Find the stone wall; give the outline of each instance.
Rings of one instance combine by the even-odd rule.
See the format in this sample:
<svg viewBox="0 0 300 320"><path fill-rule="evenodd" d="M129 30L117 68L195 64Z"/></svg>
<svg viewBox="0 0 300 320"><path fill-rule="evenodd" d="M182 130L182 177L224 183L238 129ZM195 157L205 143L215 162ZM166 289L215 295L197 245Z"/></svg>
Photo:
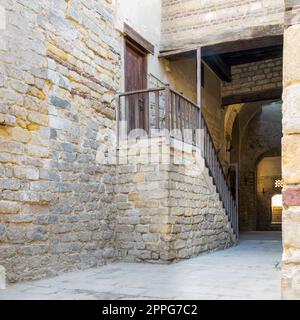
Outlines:
<svg viewBox="0 0 300 320"><path fill-rule="evenodd" d="M282 165L284 185L283 194L284 207L283 214L283 245L284 249L282 267L282 297L285 299L300 299L300 269L299 265L300 247L299 235L300 229L300 178L299 152L300 148L300 119L299 115L300 99L300 58L299 54L300 46L300 1L290 0L285 3L288 10L286 16L286 29L284 35L283 83L284 87L283 100L283 154Z"/></svg>
<svg viewBox="0 0 300 320"><path fill-rule="evenodd" d="M1 20L0 33L0 205L0 264L6 268L9 282L44 277L72 269L92 267L122 258L140 260L170 261L195 255L202 252L228 246L232 243L225 216L220 204L203 183L200 173L195 177L184 176L180 167L173 165L141 167L136 164L116 166L114 161L110 166L103 161L115 147L115 95L122 87L123 54L122 19L116 18L116 3L109 0L47 1L22 1L14 2L6 0L1 3L6 18ZM170 82L177 89L195 100L195 77L187 81L195 71L195 61L187 60L182 65L178 62L158 62L158 45L156 41L154 56L149 56L149 85ZM178 213L171 203L178 203ZM136 192L128 191L135 187ZM178 198L181 193L184 199Z"/></svg>
<svg viewBox="0 0 300 320"><path fill-rule="evenodd" d="M229 0L231 1L217 0L201 1L195 0L162 0L162 33L161 50L167 50L191 47L195 47L200 44L203 45L214 44L220 42L232 41L249 38L260 37L265 35L282 34L283 30L284 12L284 0Z"/></svg>
<svg viewBox="0 0 300 320"><path fill-rule="evenodd" d="M222 97L235 96L233 95L246 93L263 91L271 89L282 89L282 61L281 57L276 59L273 59L256 62L240 65L232 66L232 81L228 83L226 82L222 82Z"/></svg>
<svg viewBox="0 0 300 320"><path fill-rule="evenodd" d="M0 264L6 268L9 281L36 278L71 269L100 265L115 257L114 234L116 207L113 201L113 187L111 183L115 175L115 168L106 168L96 163L96 152L99 147L109 143L109 138L115 130L114 126L115 92L119 89L120 59L120 35L114 29L114 3L108 0L52 1L11 1L5 0L0 3L5 8L6 22L5 28L0 30L0 123Z"/></svg>
<svg viewBox="0 0 300 320"><path fill-rule="evenodd" d="M116 190L116 195L118 210L116 233L117 246L119 250L119 256L128 261L141 261L165 263L194 256L204 252L225 248L235 243L234 237L226 215L216 192L209 177L205 175L205 170L198 151L185 144L186 151L183 157L180 148L183 144L176 145L176 141L170 145L165 138L155 138L151 140L141 140L122 147L120 152L124 157L128 153L130 165L124 164L119 166Z"/></svg>

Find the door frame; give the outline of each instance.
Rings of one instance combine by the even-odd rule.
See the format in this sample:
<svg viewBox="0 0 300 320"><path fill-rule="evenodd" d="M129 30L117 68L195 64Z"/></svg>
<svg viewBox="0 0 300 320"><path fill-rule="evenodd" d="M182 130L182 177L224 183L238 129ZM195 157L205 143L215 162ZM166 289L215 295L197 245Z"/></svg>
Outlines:
<svg viewBox="0 0 300 320"><path fill-rule="evenodd" d="M148 54L154 54L154 50L155 48L153 44L152 44L144 38L137 32L131 27L125 23L124 24L124 88L127 92L132 90L128 90L127 83L126 65L127 61L127 47L134 51L138 54L143 57L142 67L143 71L142 80L142 89L147 89L148 85ZM149 132L149 98L147 94L142 94L141 97L138 97L138 101L140 98L144 106L144 115L142 115L143 128L147 132ZM127 122L129 125L129 115L127 112ZM128 124L128 131L131 129ZM141 121L139 117L139 124Z"/></svg>

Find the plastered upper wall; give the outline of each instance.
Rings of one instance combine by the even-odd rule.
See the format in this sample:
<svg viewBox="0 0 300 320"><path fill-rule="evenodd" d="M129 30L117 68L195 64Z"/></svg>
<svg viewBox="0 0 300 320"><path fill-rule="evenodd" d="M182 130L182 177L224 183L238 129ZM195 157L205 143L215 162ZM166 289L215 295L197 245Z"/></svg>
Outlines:
<svg viewBox="0 0 300 320"><path fill-rule="evenodd" d="M148 87L153 87L162 86L165 84L169 84L175 89L179 91L192 100L196 101L196 71L195 62L193 59L189 59L178 62L169 62L168 60L159 58L159 52L161 36L161 0L116 0L116 25L118 30L122 33L124 29L124 23L126 23L130 26L144 38L151 43L155 47L155 51L154 55L148 54ZM123 85L120 91L124 90L124 72L121 75ZM123 57L123 65L124 63L124 55ZM124 64L122 69L124 70Z"/></svg>
<svg viewBox="0 0 300 320"><path fill-rule="evenodd" d="M262 36L267 35L282 33L283 29L284 15L284 0L177 0L162 0L162 27L161 50L167 50L176 49L198 45L205 45L223 42Z"/></svg>

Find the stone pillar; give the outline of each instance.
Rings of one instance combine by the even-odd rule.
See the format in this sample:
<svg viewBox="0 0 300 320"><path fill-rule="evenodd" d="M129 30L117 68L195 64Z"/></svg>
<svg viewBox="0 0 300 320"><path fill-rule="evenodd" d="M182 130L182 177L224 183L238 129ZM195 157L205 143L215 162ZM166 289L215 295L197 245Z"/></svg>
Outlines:
<svg viewBox="0 0 300 320"><path fill-rule="evenodd" d="M7 288L6 287L5 274L5 269L4 267L0 265L0 290L3 289Z"/></svg>
<svg viewBox="0 0 300 320"><path fill-rule="evenodd" d="M300 20L296 19L298 8L291 9L287 6L286 25L284 36L283 81L283 116L282 167L284 184L283 195L284 204L283 217L283 249L284 247L282 266L282 299L300 299L300 156L300 56ZM291 1L286 1L286 5L291 3Z"/></svg>

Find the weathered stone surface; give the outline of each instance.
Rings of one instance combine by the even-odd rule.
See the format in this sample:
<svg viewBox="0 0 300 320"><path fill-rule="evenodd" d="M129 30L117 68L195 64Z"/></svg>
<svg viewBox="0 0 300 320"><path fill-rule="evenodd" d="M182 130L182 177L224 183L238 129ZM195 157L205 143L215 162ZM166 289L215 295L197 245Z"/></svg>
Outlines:
<svg viewBox="0 0 300 320"><path fill-rule="evenodd" d="M20 210L20 205L18 203L10 201L2 201L4 200L0 201L0 213L3 214L15 214L19 212Z"/></svg>
<svg viewBox="0 0 300 320"><path fill-rule="evenodd" d="M232 232L228 226L228 220L215 193L211 192L203 178L203 170L192 151L186 155L187 165L183 164L174 166L172 162L165 167L160 164L144 163L137 166L119 165L117 180L119 184L116 189L119 193L116 198L118 209L116 232L116 239L119 256L128 261L154 261L162 263L170 262L174 260L185 259L207 251L229 246L234 243ZM138 158L152 149L152 145L165 144L163 137L161 141L150 140L148 144L137 143L129 146L130 150L130 155ZM169 148L169 153L176 152L175 148L165 145L163 148ZM163 149L156 149L159 158ZM119 151L126 154L125 146ZM201 213L199 208L203 208ZM207 228L211 232L206 232Z"/></svg>
<svg viewBox="0 0 300 320"><path fill-rule="evenodd" d="M280 34L283 30L284 10L284 4L282 0L263 1L259 0L247 1L234 1L226 2L218 0L203 1L185 0L162 0L162 31L161 50L168 50L194 46L195 47L200 44L204 45L257 37L261 37L268 35Z"/></svg>
<svg viewBox="0 0 300 320"><path fill-rule="evenodd" d="M300 188L294 187L287 187L283 192L283 200L284 206L300 206Z"/></svg>
<svg viewBox="0 0 300 320"><path fill-rule="evenodd" d="M300 61L299 55L300 25L294 25L286 29L284 33L284 91L283 100L284 104L283 115L284 132L283 141L283 154L282 165L284 184L283 200L285 206L283 212L283 246L284 250L282 264L282 297L285 299L300 299L300 269L299 265L300 257L300 245L299 238L300 226L299 222L300 204L300 194L299 190L300 178L300 164L297 160L300 148L300 139L299 128L300 120L298 116L299 101Z"/></svg>
<svg viewBox="0 0 300 320"><path fill-rule="evenodd" d="M297 135L285 135L282 140L282 173L285 184L295 184L299 183L300 171L300 167L298 159L298 155L300 151L300 135L296 134Z"/></svg>
<svg viewBox="0 0 300 320"><path fill-rule="evenodd" d="M284 62L283 67L283 80L284 88L296 82L300 82L300 59L299 55L300 45L300 25L295 25L286 29L284 33L284 56L283 58Z"/></svg>
<svg viewBox="0 0 300 320"><path fill-rule="evenodd" d="M115 3L104 0L81 0L69 3L62 1L55 2L55 11L50 3L43 5L38 1L25 2L6 1L2 4L10 17L5 29L1 30L0 43L0 185L1 192L0 207L0 261L6 268L9 281L31 279L62 271L99 265L115 259L114 236L116 209L113 183L116 167L96 162L96 153L99 146L97 139L98 132L105 128L107 139L100 142L104 145L112 145L110 139L115 132L114 115L115 103L113 99L120 86L120 66L121 46L119 33L114 27ZM103 116L97 106L106 110L110 117ZM8 53L8 48L21 48ZM100 12L105 6L105 15ZM79 18L80 26L74 20ZM96 10L96 3L100 9Z"/></svg>
<svg viewBox="0 0 300 320"><path fill-rule="evenodd" d="M21 179L38 180L39 178L39 171L37 168L33 167L16 167L14 170L15 177Z"/></svg>
<svg viewBox="0 0 300 320"><path fill-rule="evenodd" d="M5 269L4 267L0 265L0 290L2 289L6 289L6 280L5 273Z"/></svg>
<svg viewBox="0 0 300 320"><path fill-rule="evenodd" d="M70 102L64 99L58 98L60 97L52 96L51 98L51 102L55 107L64 108L66 109L70 107Z"/></svg>
<svg viewBox="0 0 300 320"><path fill-rule="evenodd" d="M300 132L299 124L300 122L300 83L296 83L284 89L283 98L284 102L283 107L283 130L284 134L299 134Z"/></svg>
<svg viewBox="0 0 300 320"><path fill-rule="evenodd" d="M12 126L12 127L16 126L16 118L13 116L5 114L1 114L0 112L0 126Z"/></svg>

